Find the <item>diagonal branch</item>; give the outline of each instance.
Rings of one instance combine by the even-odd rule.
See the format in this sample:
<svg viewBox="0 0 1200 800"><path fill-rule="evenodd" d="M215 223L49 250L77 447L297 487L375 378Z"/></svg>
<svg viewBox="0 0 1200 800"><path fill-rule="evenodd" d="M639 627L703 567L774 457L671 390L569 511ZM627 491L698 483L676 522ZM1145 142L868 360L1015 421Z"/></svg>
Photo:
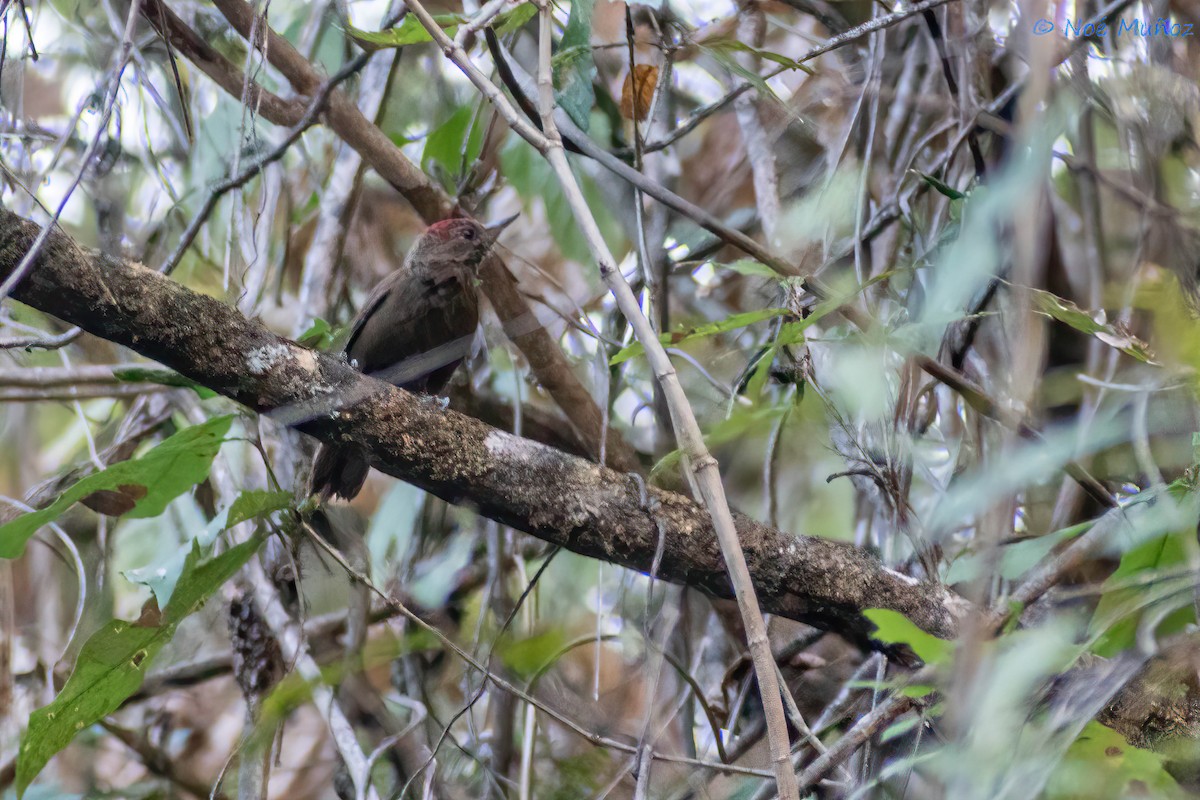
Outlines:
<svg viewBox="0 0 1200 800"><path fill-rule="evenodd" d="M596 458L600 453L603 440L607 463L627 472L642 469L636 453L618 432L609 428L603 413L518 289L516 279L498 257L486 260L481 270L484 289L509 338L528 360L531 370ZM324 119L329 128L408 201L425 222L432 223L457 213L455 202L414 165L384 133L364 115L344 91L333 90ZM241 71L204 42L160 0L144 0L145 18L180 52L231 95L240 99L244 80ZM322 74L283 38L262 21L266 58L301 94L312 95L326 82ZM250 99L258 104L259 115L276 125L294 126L303 115L305 104L301 101L284 101L259 89ZM253 9L242 0L220 0L215 4L239 33L248 38L255 19Z"/></svg>
<svg viewBox="0 0 1200 800"><path fill-rule="evenodd" d="M201 37L160 0L148 0L143 5L143 13L151 24L168 43L229 94L240 99L247 84L242 71ZM297 125L304 113L303 101L283 99L265 89L252 79L248 84L247 101L263 116L275 124L290 127Z"/></svg>
<svg viewBox="0 0 1200 800"><path fill-rule="evenodd" d="M126 346L238 402L326 441L353 442L368 449L377 468L479 513L577 553L644 572L651 571L661 545L658 576L723 598L733 594L711 519L703 507L675 493L646 487L636 478L501 431L364 376L340 360L301 348L214 298L198 294L145 267L86 250L56 228L27 278L14 289L14 298L101 337ZM734 519L762 610L807 622L867 646L874 626L860 614L864 608L888 608L903 614L924 630L951 639L974 607L940 585L923 583L886 568L870 554L843 543L782 532L735 513ZM11 273L35 240L39 225L0 209L0 278Z"/></svg>

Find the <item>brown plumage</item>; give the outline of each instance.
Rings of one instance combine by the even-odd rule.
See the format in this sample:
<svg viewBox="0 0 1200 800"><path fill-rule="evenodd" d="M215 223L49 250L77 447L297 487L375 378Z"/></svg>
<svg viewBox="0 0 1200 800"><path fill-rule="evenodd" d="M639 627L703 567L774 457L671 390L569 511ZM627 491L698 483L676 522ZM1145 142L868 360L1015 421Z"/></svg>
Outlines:
<svg viewBox="0 0 1200 800"><path fill-rule="evenodd" d="M435 394L443 389L463 359L469 355L479 319L476 272L500 232L512 219L488 228L473 220L457 218L434 223L416 240L402 267L378 284L354 320L343 351L358 370L411 392ZM359 493L370 468L365 453L357 447L323 444L316 455L310 489L326 499L334 494L350 500Z"/></svg>

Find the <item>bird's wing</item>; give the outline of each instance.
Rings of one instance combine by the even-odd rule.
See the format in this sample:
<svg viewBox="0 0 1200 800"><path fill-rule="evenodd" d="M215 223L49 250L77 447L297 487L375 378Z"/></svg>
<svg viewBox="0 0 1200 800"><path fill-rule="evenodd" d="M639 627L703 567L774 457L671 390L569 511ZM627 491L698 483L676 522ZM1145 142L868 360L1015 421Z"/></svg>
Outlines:
<svg viewBox="0 0 1200 800"><path fill-rule="evenodd" d="M354 346L363 329L365 323L370 316L384 301L397 282L390 276L378 284L354 318L349 328L348 336L340 350L352 356Z"/></svg>
<svg viewBox="0 0 1200 800"><path fill-rule="evenodd" d="M434 279L398 272L386 280L369 298L353 322L345 352L361 371L412 391L438 391L470 350L470 339L478 323L478 309L473 292L466 292L458 279L453 275Z"/></svg>

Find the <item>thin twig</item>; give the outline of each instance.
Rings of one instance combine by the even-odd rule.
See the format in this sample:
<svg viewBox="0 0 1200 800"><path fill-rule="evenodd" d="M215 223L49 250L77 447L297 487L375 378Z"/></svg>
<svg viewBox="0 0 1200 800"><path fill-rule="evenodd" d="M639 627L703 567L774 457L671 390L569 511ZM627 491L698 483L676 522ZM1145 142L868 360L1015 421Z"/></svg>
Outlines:
<svg viewBox="0 0 1200 800"><path fill-rule="evenodd" d="M341 143L321 201L311 243L305 255L301 277L295 333L299 335L316 315L325 316L326 309L317 307L317 297L324 297L329 287L330 276L341 258L346 239L346 231L361 187L362 157L349 144ZM387 62L376 62L366 68L358 103L364 114L375 120L382 108L391 73L401 57L398 49ZM398 9L389 9L384 27L393 26L405 16L407 10L401 0ZM372 52L368 51L358 58L369 58Z"/></svg>
<svg viewBox="0 0 1200 800"><path fill-rule="evenodd" d="M318 537L310 539L337 563L351 579L367 587L390 608L436 638L441 645L501 689L510 693L544 713L594 745L633 754L639 752L636 746L590 731L563 713L546 704L492 670L437 628L409 609L405 603L380 589L366 576L351 566L340 553ZM771 777L771 773L765 770L720 763L652 751L651 757L662 761L704 768L724 773Z"/></svg>
<svg viewBox="0 0 1200 800"><path fill-rule="evenodd" d="M32 24L28 14L28 11L25 0L18 0L18 4L21 12L22 21L23 21L29 46L31 59L36 63L39 59L39 55L35 45L32 30Z"/></svg>
<svg viewBox="0 0 1200 800"><path fill-rule="evenodd" d="M358 777L363 774L367 758L340 703L310 651L303 626L287 609L273 580L266 573L261 555L247 562L236 579L242 592L251 596L264 621L278 644L282 662L295 670L308 685L311 702L325 723L335 748L349 771L356 790L361 786ZM231 478L228 469L217 469L215 464L210 476L219 500L231 504L242 486ZM231 528L230 535L234 541L247 540L253 533L253 523L245 522ZM196 421L203 420L205 413L196 401L185 401L182 408ZM370 788L366 795L367 800L379 800L379 794Z"/></svg>
<svg viewBox="0 0 1200 800"><path fill-rule="evenodd" d="M173 758L170 754L160 748L153 745L147 738L145 729L138 731L119 726L106 720L101 720L100 725L115 738L138 755L142 763L150 773L160 776L196 798L209 798L213 800L227 800L227 795L211 788L209 784L199 777L188 773L185 769L190 760Z"/></svg>
<svg viewBox="0 0 1200 800"><path fill-rule="evenodd" d="M927 0L904 10L875 18L829 39L798 58L793 64L781 65L763 75L761 80L768 80L826 53L836 50L875 32L900 23L925 11L958 0ZM690 133L702 122L725 107L754 86L748 82L744 82L717 100L700 109L664 138L646 145L645 152L650 153L666 148Z"/></svg>
<svg viewBox="0 0 1200 800"><path fill-rule="evenodd" d="M107 88L103 113L87 149L82 156L80 167L51 218L41 229L39 235L16 268L0 285L0 300L6 298L17 284L21 282L32 268L43 247L58 224L58 220L82 179L106 132L114 109L124 71L132 56L135 25L142 0L132 0L122 42L120 58Z"/></svg>
<svg viewBox="0 0 1200 800"><path fill-rule="evenodd" d="M767 243L776 243L776 230L780 213L780 201L777 168L773 143L763 123L757 97L744 92L733 103L741 134L745 156L750 165L757 210ZM766 17L758 0L744 0L739 5L738 35L743 41L755 48L761 48L766 30ZM735 54L742 62L743 67L751 71L757 70L761 59L753 52Z"/></svg>
<svg viewBox="0 0 1200 800"><path fill-rule="evenodd" d="M726 243L741 250L782 275L790 276L798 274L797 268L786 260L750 237L726 224L708 211L683 198L611 154L591 140L564 112L560 111L553 116L560 140L572 142L579 151L637 189L699 225ZM515 94L527 94L534 81L509 56L504 55L516 84L510 88ZM532 125L518 114L521 125L510 124L524 138L542 152L536 141L546 139L539 127ZM484 78L491 92L502 98L497 88ZM490 99L495 100L488 90L476 84ZM505 106L512 108L505 99Z"/></svg>
<svg viewBox="0 0 1200 800"><path fill-rule="evenodd" d="M833 769L847 760L856 751L886 726L916 705L916 700L900 692L896 692L861 719L824 753L812 762L798 777L800 791L806 791L817 784ZM926 668L913 677L913 682L917 684L928 677Z"/></svg>
<svg viewBox="0 0 1200 800"><path fill-rule="evenodd" d="M459 29L454 38L455 43L461 47L465 46L478 31L490 25L493 19L499 15L509 0L489 0L468 22Z"/></svg>
<svg viewBox="0 0 1200 800"><path fill-rule="evenodd" d="M292 145L311 127L318 122L327 100L337 85L366 66L370 54L363 54L346 65L327 81L314 96L301 120L282 142L269 152L244 167L241 171L219 183L210 191L204 203L182 235L175 248L159 269L165 274L170 274L178 265L223 195L234 189L242 187L267 166L281 159Z"/></svg>
<svg viewBox="0 0 1200 800"><path fill-rule="evenodd" d="M9 349L22 349L28 352L34 349L54 350L65 346L75 341L83 333L79 327L73 327L61 334L35 338L18 338L0 339L0 350Z"/></svg>

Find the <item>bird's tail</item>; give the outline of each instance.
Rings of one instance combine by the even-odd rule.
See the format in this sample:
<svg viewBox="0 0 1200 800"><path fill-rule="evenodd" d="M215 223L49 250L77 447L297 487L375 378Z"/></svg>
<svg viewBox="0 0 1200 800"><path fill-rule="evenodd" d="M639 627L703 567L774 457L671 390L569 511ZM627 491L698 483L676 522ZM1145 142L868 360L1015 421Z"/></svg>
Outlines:
<svg viewBox="0 0 1200 800"><path fill-rule="evenodd" d="M314 461L310 491L321 495L323 500L335 495L350 500L360 492L369 471L369 465L363 453L358 448L339 447L323 444L320 448Z"/></svg>

